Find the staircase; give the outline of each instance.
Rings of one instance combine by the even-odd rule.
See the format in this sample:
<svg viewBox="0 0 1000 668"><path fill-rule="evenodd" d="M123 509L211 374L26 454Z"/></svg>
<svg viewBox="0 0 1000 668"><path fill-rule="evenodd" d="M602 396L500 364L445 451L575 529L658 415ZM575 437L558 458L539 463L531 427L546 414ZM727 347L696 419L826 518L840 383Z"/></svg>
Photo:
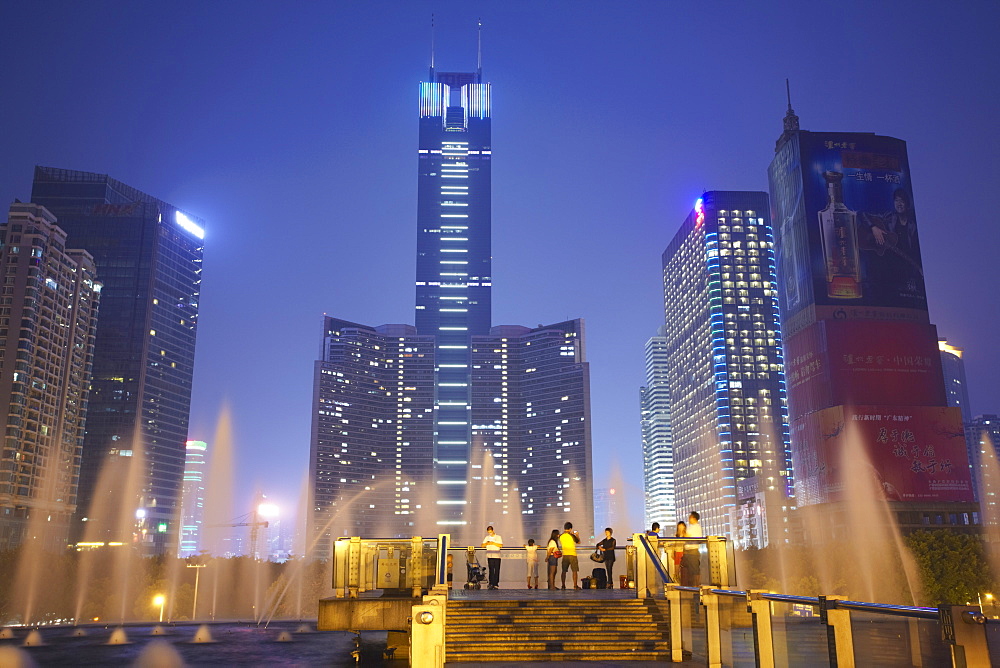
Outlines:
<svg viewBox="0 0 1000 668"><path fill-rule="evenodd" d="M587 661L670 661L668 607L666 602L649 599L603 600L566 598L559 600L450 600L447 605L445 636L446 662Z"/></svg>

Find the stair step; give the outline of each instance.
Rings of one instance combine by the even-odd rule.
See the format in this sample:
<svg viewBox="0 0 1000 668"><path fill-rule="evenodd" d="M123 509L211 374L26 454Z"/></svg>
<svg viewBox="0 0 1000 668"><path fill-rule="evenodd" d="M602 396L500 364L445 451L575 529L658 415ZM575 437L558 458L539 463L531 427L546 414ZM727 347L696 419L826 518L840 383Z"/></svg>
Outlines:
<svg viewBox="0 0 1000 668"><path fill-rule="evenodd" d="M656 632L629 632L631 631L578 634L568 638L565 631L561 632L555 629L548 629L541 631L507 631L490 629L490 643L505 642L509 643L552 642L574 642L578 641L623 642L633 643L642 642L665 642L666 635ZM449 632L446 636L446 644L483 643L483 634L470 632L457 634Z"/></svg>
<svg viewBox="0 0 1000 668"><path fill-rule="evenodd" d="M571 651L556 652L542 651L515 651L505 650L500 652L493 650L486 652L480 651L458 652L446 651L446 659L448 663L455 662L482 663L501 661L508 662L531 661L607 661L611 662L652 661L671 661L670 651L647 651L641 650L633 651L617 650Z"/></svg>
<svg viewBox="0 0 1000 668"><path fill-rule="evenodd" d="M564 624L469 624L458 626L446 621L448 637L452 633L478 634L481 636L484 630L488 629L490 633L518 633L538 631L543 632L558 631L564 635L583 634L587 635L598 630L617 633L655 633L668 634L669 628L667 624L660 625L648 622L642 623L597 625L580 630L568 629Z"/></svg>

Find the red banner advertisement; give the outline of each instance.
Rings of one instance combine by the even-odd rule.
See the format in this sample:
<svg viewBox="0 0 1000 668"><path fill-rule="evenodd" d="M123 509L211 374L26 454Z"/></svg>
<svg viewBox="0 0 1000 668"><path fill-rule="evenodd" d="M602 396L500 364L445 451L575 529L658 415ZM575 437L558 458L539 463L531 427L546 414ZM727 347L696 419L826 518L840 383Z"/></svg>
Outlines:
<svg viewBox="0 0 1000 668"><path fill-rule="evenodd" d="M941 406L947 404L936 331L934 325L901 322L833 320L815 323L788 338L786 346L786 379L789 390L790 419L832 406L847 404L895 404L907 406Z"/></svg>
<svg viewBox="0 0 1000 668"><path fill-rule="evenodd" d="M886 500L905 502L970 502L974 500L960 409L948 407L897 407L869 405L865 406L839 406L816 412L794 421L792 428L792 450L796 481L797 502L802 506L843 500L845 484L849 476L868 473L876 480Z"/></svg>

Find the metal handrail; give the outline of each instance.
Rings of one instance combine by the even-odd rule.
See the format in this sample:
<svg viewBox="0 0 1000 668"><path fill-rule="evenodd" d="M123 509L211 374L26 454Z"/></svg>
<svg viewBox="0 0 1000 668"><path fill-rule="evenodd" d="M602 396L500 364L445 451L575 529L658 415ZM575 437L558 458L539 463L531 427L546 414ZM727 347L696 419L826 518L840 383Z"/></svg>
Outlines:
<svg viewBox="0 0 1000 668"><path fill-rule="evenodd" d="M828 607L861 611L896 616L939 620L939 612L937 608L896 605L834 599L827 599ZM784 594L760 593L761 598L771 601L816 606L820 606L820 601L818 597L809 597ZM742 598L748 595L748 591L736 590L710 589L710 592L718 595ZM676 586L677 590L696 592L701 590L696 587Z"/></svg>
<svg viewBox="0 0 1000 668"><path fill-rule="evenodd" d="M645 551L646 555L653 564L655 569L660 577L662 582L666 584L673 583L673 581L664 568L658 556L653 550L647 536L643 535L640 535L640 541Z"/></svg>
<svg viewBox="0 0 1000 668"><path fill-rule="evenodd" d="M934 608L907 606L841 600L829 601L835 604L837 608L855 610L897 616L908 617L912 617L939 620L939 610Z"/></svg>

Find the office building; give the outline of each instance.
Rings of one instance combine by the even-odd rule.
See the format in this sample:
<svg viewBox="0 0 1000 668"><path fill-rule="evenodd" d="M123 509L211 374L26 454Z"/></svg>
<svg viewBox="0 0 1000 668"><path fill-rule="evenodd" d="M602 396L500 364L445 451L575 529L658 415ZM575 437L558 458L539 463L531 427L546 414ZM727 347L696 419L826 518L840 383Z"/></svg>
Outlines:
<svg viewBox="0 0 1000 668"><path fill-rule="evenodd" d="M870 476L889 503L903 531L924 527L930 518L944 517L952 529L971 530L975 509L960 408L948 407L936 330L929 320L920 251L920 237L905 141L871 133L813 132L801 130L790 104L769 173L774 218L779 294L786 345L788 390L797 503L818 517L835 521L846 487ZM852 532L845 517L825 534L845 537Z"/></svg>
<svg viewBox="0 0 1000 668"><path fill-rule="evenodd" d="M327 558L331 539L339 535L431 536L445 531L464 544L477 542L490 522L506 540L539 537L545 523L571 521L585 534L592 533L593 501L591 488L589 378L581 319L532 328L511 325L491 326L491 85L483 82L481 72L438 72L432 65L429 81L419 85L418 103L416 308L414 325L369 326L326 316L322 350L315 367L311 456L313 556Z"/></svg>
<svg viewBox="0 0 1000 668"><path fill-rule="evenodd" d="M665 325L664 331L677 510L684 520L690 511L698 511L706 534L734 535L733 514L740 500L738 483L753 476L769 507L766 515L775 526L768 534L771 541L783 540L782 518L791 506L793 485L786 406L782 336L775 290L773 245L767 193L758 192L714 191L703 193L663 254Z"/></svg>
<svg viewBox="0 0 1000 668"><path fill-rule="evenodd" d="M948 343L946 339L939 339L938 343L945 387L947 405L961 409L963 424L968 424L972 421L972 417L963 357L964 350Z"/></svg>
<svg viewBox="0 0 1000 668"><path fill-rule="evenodd" d="M57 217L70 246L86 248L93 256L104 291L95 347L90 408L82 458L75 530L77 538L124 540L138 543L146 554L176 553L199 305L204 233L201 222L187 212L102 174L36 166L31 200L46 207ZM118 509L134 506L135 525L125 529ZM126 481L135 482L136 498L121 498Z"/></svg>
<svg viewBox="0 0 1000 668"><path fill-rule="evenodd" d="M198 555L201 548L200 540L204 514L205 492L205 477L207 469L207 442L191 440L186 443L186 452L182 494L181 533L179 544L178 557L183 558Z"/></svg>
<svg viewBox="0 0 1000 668"><path fill-rule="evenodd" d="M678 522L674 484L674 457L670 417L669 384L668 375L669 361L665 328L661 325L656 336L650 337L645 346L646 385L640 388L640 406L644 484L644 525L648 527L655 521L663 527L672 527Z"/></svg>
<svg viewBox="0 0 1000 668"><path fill-rule="evenodd" d="M7 223L0 226L0 275L4 280L0 293L0 406L5 416L5 435L0 454L0 551L13 548L30 539L53 551L65 549L69 536L70 521L76 507L78 481L87 415L98 310L102 286L96 279L94 260L87 251L68 248L66 235L50 212L40 205L17 202L11 206Z"/></svg>

